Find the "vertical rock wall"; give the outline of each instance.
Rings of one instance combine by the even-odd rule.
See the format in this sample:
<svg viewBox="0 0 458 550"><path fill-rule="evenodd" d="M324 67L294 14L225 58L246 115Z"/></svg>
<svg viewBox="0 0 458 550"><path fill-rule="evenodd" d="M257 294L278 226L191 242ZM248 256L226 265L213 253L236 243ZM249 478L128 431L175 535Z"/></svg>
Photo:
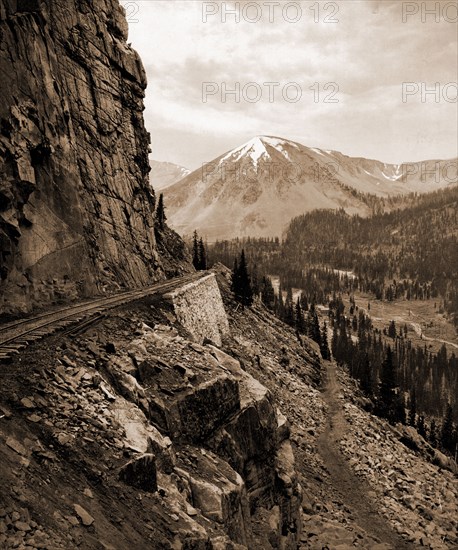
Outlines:
<svg viewBox="0 0 458 550"><path fill-rule="evenodd" d="M140 58L126 43L128 29L123 8L114 0L0 0L0 313L29 310L39 304L101 292L108 288L139 286L161 277L161 263L157 253L153 228L154 196L148 183L149 134L145 130L142 111L146 77Z"/></svg>

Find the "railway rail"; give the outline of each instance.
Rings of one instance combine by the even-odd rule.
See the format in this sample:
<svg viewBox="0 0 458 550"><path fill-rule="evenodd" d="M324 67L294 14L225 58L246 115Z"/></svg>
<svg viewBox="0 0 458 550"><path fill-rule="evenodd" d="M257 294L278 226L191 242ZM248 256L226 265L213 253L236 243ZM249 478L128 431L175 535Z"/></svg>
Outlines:
<svg viewBox="0 0 458 550"><path fill-rule="evenodd" d="M112 296L103 298L98 298L84 302L67 306L29 318L0 325L0 362L10 361L12 357L33 342L39 340L56 332L71 326L75 329L84 328L92 322L101 319L104 313L113 308L153 295L167 292L202 277L202 273L173 279L136 290L122 292Z"/></svg>

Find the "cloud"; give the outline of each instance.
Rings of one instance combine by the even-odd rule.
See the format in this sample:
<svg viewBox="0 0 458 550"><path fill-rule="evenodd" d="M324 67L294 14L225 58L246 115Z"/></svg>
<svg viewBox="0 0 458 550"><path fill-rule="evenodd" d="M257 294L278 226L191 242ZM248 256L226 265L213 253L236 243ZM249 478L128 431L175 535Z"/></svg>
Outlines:
<svg viewBox="0 0 458 550"><path fill-rule="evenodd" d="M222 14L222 2L136 0L138 23L130 22L129 39L142 57L148 76L145 117L152 139L154 157L194 168L255 135L273 134L357 156L368 156L389 162L439 157L448 158L456 155L457 144L456 125L458 104L442 100L437 105L431 96L422 104L420 95L410 98L408 103L402 103L402 83L409 82L444 85L458 80L456 26L445 18L454 14L442 11L451 3L441 2L439 22L429 14L423 23L421 11L403 18L406 3L395 0L371 1L301 2L301 18L293 24L283 13L285 2L277 6L273 22L263 0L257 3L262 9L261 21L251 24L247 19L256 15L252 2L240 2L240 22L228 13L225 23ZM202 86L203 82L215 82L220 93L224 83L230 89L255 81L264 92L259 102L251 103L242 97L237 103L232 96L219 93L202 102ZM282 97L281 90L289 82L298 82L302 91L301 101L292 104ZM334 82L338 87L338 103L326 103L325 85ZM274 103L270 102L265 82L279 82ZM219 11L204 22L202 13L206 6ZM235 3L226 2L227 9L234 8ZM290 19L294 16L292 8L288 13Z"/></svg>

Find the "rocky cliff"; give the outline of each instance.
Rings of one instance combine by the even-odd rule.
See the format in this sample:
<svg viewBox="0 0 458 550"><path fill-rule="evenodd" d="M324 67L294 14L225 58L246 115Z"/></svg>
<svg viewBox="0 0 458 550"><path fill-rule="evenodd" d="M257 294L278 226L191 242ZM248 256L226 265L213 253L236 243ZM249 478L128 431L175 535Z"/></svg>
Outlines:
<svg viewBox="0 0 458 550"><path fill-rule="evenodd" d="M245 371L246 364L214 344L195 341L214 336L195 315L194 303L184 301L193 297L193 286L178 292L179 309L167 299L154 298L110 313L104 321L72 338L61 334L36 347L0 372L0 458L5 470L0 479L0 546L8 548L23 544L31 548L144 549L196 550L297 549L302 530L302 495L291 444L289 421L279 412L273 392ZM228 320L214 276L205 278L199 291L205 300L199 307L225 321L227 339ZM298 365L311 358L304 352L298 356ZM193 323L200 326L199 334L192 336Z"/></svg>
<svg viewBox="0 0 458 550"><path fill-rule="evenodd" d="M146 77L140 58L126 43L128 29L123 9L116 0L100 0L95 4L88 0L0 0L0 246L0 312L27 310L38 304L102 292L107 289L146 284L160 277L167 266L157 251L153 218L155 199L149 183L149 136L145 129L142 114Z"/></svg>

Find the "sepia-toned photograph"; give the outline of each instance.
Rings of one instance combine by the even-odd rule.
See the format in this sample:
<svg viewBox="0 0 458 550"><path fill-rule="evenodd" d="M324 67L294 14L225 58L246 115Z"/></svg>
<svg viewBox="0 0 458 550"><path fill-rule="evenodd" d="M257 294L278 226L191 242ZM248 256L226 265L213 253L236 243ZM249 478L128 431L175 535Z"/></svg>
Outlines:
<svg viewBox="0 0 458 550"><path fill-rule="evenodd" d="M456 550L458 546L458 2L454 0L0 0L0 550Z"/></svg>

